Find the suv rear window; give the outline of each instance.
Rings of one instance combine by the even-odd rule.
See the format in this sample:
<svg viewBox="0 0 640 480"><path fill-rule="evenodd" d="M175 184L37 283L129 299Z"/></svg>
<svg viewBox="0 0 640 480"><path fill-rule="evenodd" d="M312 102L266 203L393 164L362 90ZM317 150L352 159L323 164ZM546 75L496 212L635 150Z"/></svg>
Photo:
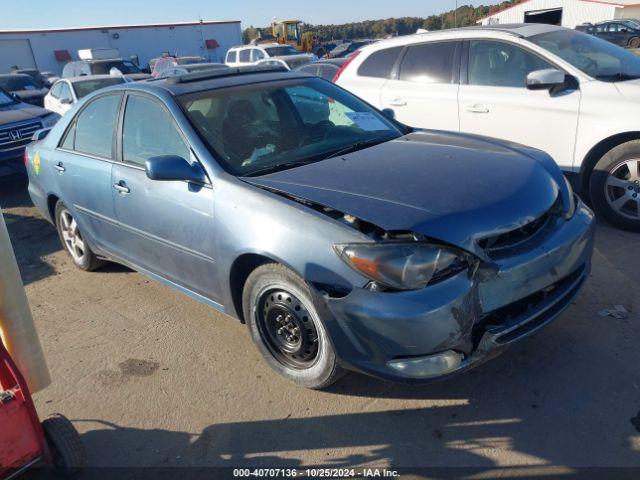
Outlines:
<svg viewBox="0 0 640 480"><path fill-rule="evenodd" d="M372 53L362 64L359 68L357 72L359 76L382 78L389 78L392 70L403 47L393 47Z"/></svg>
<svg viewBox="0 0 640 480"><path fill-rule="evenodd" d="M454 68L458 54L458 48L459 42L432 42L428 43L409 46L400 66L399 78L402 80L423 83L453 83L454 79Z"/></svg>

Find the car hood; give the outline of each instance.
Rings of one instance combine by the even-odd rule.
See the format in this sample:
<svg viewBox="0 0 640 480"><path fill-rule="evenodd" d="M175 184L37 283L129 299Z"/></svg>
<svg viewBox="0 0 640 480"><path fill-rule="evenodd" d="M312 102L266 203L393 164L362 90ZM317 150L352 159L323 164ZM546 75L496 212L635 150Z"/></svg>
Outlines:
<svg viewBox="0 0 640 480"><path fill-rule="evenodd" d="M51 112L43 108L22 103L16 103L11 105L0 107L0 125L4 125L17 122L25 121L45 116L51 113Z"/></svg>
<svg viewBox="0 0 640 480"><path fill-rule="evenodd" d="M129 79L136 81L140 81L145 80L152 78L153 78L152 75L143 73L136 73L134 74L125 74L124 76Z"/></svg>
<svg viewBox="0 0 640 480"><path fill-rule="evenodd" d="M622 96L630 100L636 101L640 101L640 79L635 80L630 80L622 82L616 82L615 86Z"/></svg>
<svg viewBox="0 0 640 480"><path fill-rule="evenodd" d="M535 150L477 136L430 131L420 131L358 152L263 176L243 178L249 183L311 201L352 215L388 231L411 231L452 244L482 256L477 240L518 228L547 212L559 197L561 173L547 155Z"/></svg>
<svg viewBox="0 0 640 480"><path fill-rule="evenodd" d="M295 54L297 55L292 55L269 57L272 59L278 59L283 61L289 65L292 69L299 66L309 63L313 61L315 57L313 54Z"/></svg>

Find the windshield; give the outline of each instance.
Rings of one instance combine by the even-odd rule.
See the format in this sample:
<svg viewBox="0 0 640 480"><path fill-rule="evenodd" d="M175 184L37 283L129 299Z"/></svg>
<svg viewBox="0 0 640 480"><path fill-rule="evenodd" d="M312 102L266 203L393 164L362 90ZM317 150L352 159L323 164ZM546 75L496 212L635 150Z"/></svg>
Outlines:
<svg viewBox="0 0 640 480"><path fill-rule="evenodd" d="M588 75L599 80L614 82L640 78L640 58L624 49L594 36L571 30L561 30L529 37L529 41L547 50L561 58Z"/></svg>
<svg viewBox="0 0 640 480"><path fill-rule="evenodd" d="M36 84L36 82L30 77L26 75L22 76L14 76L0 77L0 87L8 91L36 90L42 88Z"/></svg>
<svg viewBox="0 0 640 480"><path fill-rule="evenodd" d="M141 73L141 70L133 62L125 60L114 60L112 61L96 62L92 64L91 68L92 74L109 74L111 69L115 67L123 74L132 74Z"/></svg>
<svg viewBox="0 0 640 480"><path fill-rule="evenodd" d="M114 85L123 83L125 81L121 78L116 77L112 78L108 78L89 80L74 82L73 85L76 95L78 99L82 98L91 93L99 89Z"/></svg>
<svg viewBox="0 0 640 480"><path fill-rule="evenodd" d="M323 80L310 78L235 87L191 94L180 99L190 121L226 169L239 176L260 174L292 167L298 164L320 161L347 148L357 149L399 137L403 133L392 122L354 96Z"/></svg>
<svg viewBox="0 0 640 480"><path fill-rule="evenodd" d="M15 100L6 92L0 89L0 106L4 106L9 105L15 103Z"/></svg>
<svg viewBox="0 0 640 480"><path fill-rule="evenodd" d="M264 49L268 54L271 57L294 55L302 53L291 46L280 46L278 47L269 47Z"/></svg>

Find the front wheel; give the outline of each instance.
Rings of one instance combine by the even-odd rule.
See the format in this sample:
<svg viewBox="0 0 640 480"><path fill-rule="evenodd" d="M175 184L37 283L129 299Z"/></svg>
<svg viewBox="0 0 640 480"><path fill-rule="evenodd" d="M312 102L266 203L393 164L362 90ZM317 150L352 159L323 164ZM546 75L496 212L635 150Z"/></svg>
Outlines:
<svg viewBox="0 0 640 480"><path fill-rule="evenodd" d="M78 433L70 421L62 415L57 414L42 421L42 426L48 446L51 451L54 466L61 471L61 473L69 475L77 472L86 466L86 453L80 437Z"/></svg>
<svg viewBox="0 0 640 480"><path fill-rule="evenodd" d="M634 37L630 39L628 43L629 48L636 49L640 48L640 37Z"/></svg>
<svg viewBox="0 0 640 480"><path fill-rule="evenodd" d="M594 207L597 212L611 223L625 230L640 232L640 140L633 140L617 146L604 155L596 165L590 177L590 196Z"/></svg>
<svg viewBox="0 0 640 480"><path fill-rule="evenodd" d="M311 293L306 282L290 269L278 264L266 264L253 271L246 281L243 293L243 312L253 340L270 367L289 380L304 387L315 389L325 388L337 381L344 373L343 369L339 366L335 352L324 327L313 304Z"/></svg>

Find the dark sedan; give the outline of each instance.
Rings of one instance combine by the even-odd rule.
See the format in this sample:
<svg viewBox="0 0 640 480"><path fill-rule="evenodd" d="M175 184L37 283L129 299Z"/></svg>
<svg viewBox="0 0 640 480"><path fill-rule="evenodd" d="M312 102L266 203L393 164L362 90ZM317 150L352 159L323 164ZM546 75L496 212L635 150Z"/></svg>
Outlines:
<svg viewBox="0 0 640 480"><path fill-rule="evenodd" d="M127 83L86 96L43 140L28 147L29 194L39 211L56 225L62 243L77 268L95 270L107 260L123 263L247 324L251 336L267 363L284 377L309 388L324 388L351 369L388 379L413 383L458 373L500 353L508 345L545 326L569 306L589 276L594 234L594 215L576 196L551 157L540 151L492 139L464 134L411 129L399 124L332 83L295 72L229 69L178 76L153 82Z"/></svg>
<svg viewBox="0 0 640 480"><path fill-rule="evenodd" d="M296 69L298 71L311 74L325 79L331 81L334 79L343 65L348 62L349 58L336 58L334 59L328 59L322 60L305 65Z"/></svg>
<svg viewBox="0 0 640 480"><path fill-rule="evenodd" d="M25 74L4 74L0 76L0 88L5 90L16 96L23 102L42 107L44 106L44 98L50 89L41 85L29 75Z"/></svg>
<svg viewBox="0 0 640 480"><path fill-rule="evenodd" d="M602 22L594 25L590 24L581 25L576 29L623 47L636 49L640 47L640 23L636 20L624 19L626 20L617 20Z"/></svg>

